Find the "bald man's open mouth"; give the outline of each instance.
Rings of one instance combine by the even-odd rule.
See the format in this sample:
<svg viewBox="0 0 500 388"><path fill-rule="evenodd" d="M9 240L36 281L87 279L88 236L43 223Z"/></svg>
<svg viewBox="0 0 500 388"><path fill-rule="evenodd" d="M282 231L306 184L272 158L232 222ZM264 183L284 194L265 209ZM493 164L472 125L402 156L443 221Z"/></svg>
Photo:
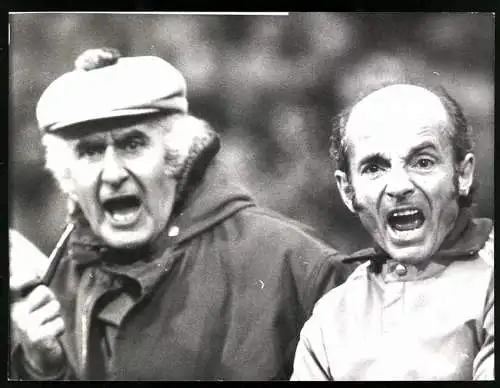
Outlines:
<svg viewBox="0 0 500 388"><path fill-rule="evenodd" d="M415 207L406 207L404 208L400 208L390 211L387 217L387 221L390 227L395 231L402 232L414 230L419 228L423 225L425 221L425 217L422 211Z"/></svg>

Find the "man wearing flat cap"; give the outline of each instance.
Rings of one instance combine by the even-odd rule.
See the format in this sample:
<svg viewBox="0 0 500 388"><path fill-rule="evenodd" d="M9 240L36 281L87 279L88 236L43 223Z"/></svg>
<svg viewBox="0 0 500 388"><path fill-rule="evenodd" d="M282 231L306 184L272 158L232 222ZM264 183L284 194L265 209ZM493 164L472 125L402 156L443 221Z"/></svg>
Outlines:
<svg viewBox="0 0 500 388"><path fill-rule="evenodd" d="M189 115L185 80L178 70L159 57L122 57L113 49L94 49L84 53L76 60L76 69L55 80L40 97L36 112L46 152L46 164L68 197L69 223L42 282L39 272L30 276L11 273L11 325L14 332L10 369L13 378L40 380L264 380L289 378L300 329L320 296L346 279L349 267L339 262L337 251L312 236L308 227L258 206L247 192L229 178L217 158L220 145L218 136L205 121ZM24 254L18 242L15 255Z"/></svg>

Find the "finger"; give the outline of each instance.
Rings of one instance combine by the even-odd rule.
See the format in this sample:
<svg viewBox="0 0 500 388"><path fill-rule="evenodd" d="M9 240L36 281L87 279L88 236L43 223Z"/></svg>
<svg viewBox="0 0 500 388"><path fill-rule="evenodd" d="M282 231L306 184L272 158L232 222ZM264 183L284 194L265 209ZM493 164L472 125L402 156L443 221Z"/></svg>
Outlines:
<svg viewBox="0 0 500 388"><path fill-rule="evenodd" d="M41 276L36 273L30 271L24 272L16 271L16 273L9 277L9 288L13 295L17 295L21 293L25 289L34 285L41 282L42 279Z"/></svg>
<svg viewBox="0 0 500 388"><path fill-rule="evenodd" d="M39 285L30 292L25 299L26 304L28 312L32 312L38 309L53 300L57 300L54 294L47 286L43 285Z"/></svg>
<svg viewBox="0 0 500 388"><path fill-rule="evenodd" d="M45 323L41 326L34 326L30 327L26 333L25 337L31 346L39 349L50 350L54 346L55 342L55 338L62 334L65 329L64 319L59 316L54 319Z"/></svg>
<svg viewBox="0 0 500 388"><path fill-rule="evenodd" d="M24 301L16 301L11 304L10 309L10 315L12 320L19 320L24 314L25 316L25 310L27 313L27 310L26 305Z"/></svg>
<svg viewBox="0 0 500 388"><path fill-rule="evenodd" d="M58 317L52 320L45 323L42 327L42 334L48 343L47 339L53 339L59 336L64 332L65 328L65 324L64 319L60 316L58 316Z"/></svg>
<svg viewBox="0 0 500 388"><path fill-rule="evenodd" d="M54 319L60 315L60 303L56 300L51 300L50 302L37 309L31 313L29 318L31 322L35 325L41 326L47 322Z"/></svg>
<svg viewBox="0 0 500 388"><path fill-rule="evenodd" d="M25 329L29 322L29 311L28 306L25 301L26 300L22 300L17 302L12 303L10 313L11 322L15 330L22 332L25 332Z"/></svg>

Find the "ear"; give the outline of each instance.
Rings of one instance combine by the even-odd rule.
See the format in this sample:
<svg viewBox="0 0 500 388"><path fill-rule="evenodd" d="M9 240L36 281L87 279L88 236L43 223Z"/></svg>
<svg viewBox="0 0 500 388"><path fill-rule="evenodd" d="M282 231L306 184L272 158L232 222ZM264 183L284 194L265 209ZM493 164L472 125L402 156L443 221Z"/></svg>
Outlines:
<svg viewBox="0 0 500 388"><path fill-rule="evenodd" d="M473 182L473 178L475 166L475 158L472 153L468 153L460 164L458 174L458 183L459 193L462 197L468 195Z"/></svg>
<svg viewBox="0 0 500 388"><path fill-rule="evenodd" d="M336 181L339 192L344 203L352 213L355 213L353 202L353 189L345 172L336 169L335 173Z"/></svg>

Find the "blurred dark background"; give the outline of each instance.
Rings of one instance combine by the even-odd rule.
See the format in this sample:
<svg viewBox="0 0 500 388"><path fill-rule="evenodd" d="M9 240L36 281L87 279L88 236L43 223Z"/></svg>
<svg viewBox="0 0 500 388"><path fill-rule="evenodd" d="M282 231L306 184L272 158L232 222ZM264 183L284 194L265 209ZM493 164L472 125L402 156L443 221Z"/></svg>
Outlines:
<svg viewBox="0 0 500 388"><path fill-rule="evenodd" d="M439 82L461 103L476 133L477 168L480 181L476 214L493 218L494 86L494 16L489 13L415 13L292 13L288 16L243 16L96 14L10 14L10 21L10 207L10 225L23 233L48 254L53 247L64 226L65 204L52 178L44 169L44 156L35 119L36 102L47 85L64 72L72 70L74 59L85 49L103 46L117 47L124 55L158 55L169 61L186 75L191 112L211 122L223 137L222 156L235 175L251 189L260 203L314 226L324 238L341 249L351 251L367 244L369 240L357 220L342 204L334 182L333 165L328 156L330 119L364 88L404 73Z"/></svg>

